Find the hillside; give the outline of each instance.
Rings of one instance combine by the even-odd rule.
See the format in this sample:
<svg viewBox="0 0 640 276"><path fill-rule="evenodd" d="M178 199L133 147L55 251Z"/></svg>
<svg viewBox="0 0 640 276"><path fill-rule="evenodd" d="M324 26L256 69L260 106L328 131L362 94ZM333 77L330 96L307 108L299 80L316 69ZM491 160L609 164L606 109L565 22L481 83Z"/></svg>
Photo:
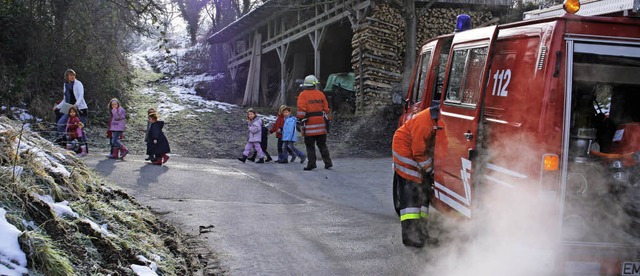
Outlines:
<svg viewBox="0 0 640 276"><path fill-rule="evenodd" d="M140 206L135 199L113 186L87 167L74 155L56 146L15 122L2 116L0 123L0 275L139 275L183 275L202 274L207 266L205 274L222 274L216 265L207 260L200 261L210 253L202 252L196 253L193 247L197 240L179 233L174 227L161 220L147 208Z"/></svg>

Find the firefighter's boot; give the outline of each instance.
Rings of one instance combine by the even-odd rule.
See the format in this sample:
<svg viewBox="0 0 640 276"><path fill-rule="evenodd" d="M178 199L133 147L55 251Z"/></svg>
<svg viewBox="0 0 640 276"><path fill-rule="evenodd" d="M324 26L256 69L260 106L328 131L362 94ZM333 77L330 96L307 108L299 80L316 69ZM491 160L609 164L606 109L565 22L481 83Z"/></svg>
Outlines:
<svg viewBox="0 0 640 276"><path fill-rule="evenodd" d="M424 246L425 240L420 226L421 226L420 220L414 219L409 219L401 222L402 232L402 238L404 246L411 246L421 248Z"/></svg>

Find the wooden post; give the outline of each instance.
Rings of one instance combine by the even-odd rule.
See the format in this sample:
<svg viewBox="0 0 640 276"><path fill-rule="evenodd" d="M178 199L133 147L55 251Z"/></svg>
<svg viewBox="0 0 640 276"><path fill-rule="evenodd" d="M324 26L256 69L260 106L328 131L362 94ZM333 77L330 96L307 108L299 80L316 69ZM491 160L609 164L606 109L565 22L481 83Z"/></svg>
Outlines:
<svg viewBox="0 0 640 276"><path fill-rule="evenodd" d="M250 105L254 106L259 104L260 82L261 56L262 49L261 34L256 31L254 37L250 63L243 101L243 105Z"/></svg>
<svg viewBox="0 0 640 276"><path fill-rule="evenodd" d="M316 29L313 33L309 33L309 37L311 41L312 45L314 49L314 74L319 80L320 76L320 61L321 55L320 53L321 47L325 37L325 27L320 28L322 29Z"/></svg>
<svg viewBox="0 0 640 276"><path fill-rule="evenodd" d="M279 58L280 64L281 73L280 92L281 102L282 104L286 104L286 71L285 62L289 44L283 44L277 48L276 49Z"/></svg>

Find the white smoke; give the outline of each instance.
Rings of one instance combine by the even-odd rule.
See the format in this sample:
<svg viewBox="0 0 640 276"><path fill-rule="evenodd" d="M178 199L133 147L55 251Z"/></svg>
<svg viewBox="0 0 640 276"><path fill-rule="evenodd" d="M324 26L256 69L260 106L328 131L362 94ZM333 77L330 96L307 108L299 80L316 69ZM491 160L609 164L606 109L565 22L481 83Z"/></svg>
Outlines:
<svg viewBox="0 0 640 276"><path fill-rule="evenodd" d="M440 217L434 220L430 228L440 228L432 231L432 236L438 239L438 245L434 248L427 248L429 261L427 266L424 270L424 275L461 276L465 275L484 276L506 275L533 276L551 275L554 264L554 238L557 232L554 222L553 212L545 207L537 196L529 191L522 189L500 187L487 192L483 197L483 204L479 211L472 213L473 219L469 221L462 219L453 219L443 214L433 214Z"/></svg>

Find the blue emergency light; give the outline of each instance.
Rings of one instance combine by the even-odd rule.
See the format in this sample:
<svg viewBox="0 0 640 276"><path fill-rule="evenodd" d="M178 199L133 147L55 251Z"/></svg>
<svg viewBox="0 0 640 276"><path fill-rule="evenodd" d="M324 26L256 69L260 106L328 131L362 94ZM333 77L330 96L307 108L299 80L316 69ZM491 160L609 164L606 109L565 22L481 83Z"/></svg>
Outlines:
<svg viewBox="0 0 640 276"><path fill-rule="evenodd" d="M460 32L465 31L471 29L471 19L469 15L465 14L459 14L456 19L456 23L455 32Z"/></svg>

